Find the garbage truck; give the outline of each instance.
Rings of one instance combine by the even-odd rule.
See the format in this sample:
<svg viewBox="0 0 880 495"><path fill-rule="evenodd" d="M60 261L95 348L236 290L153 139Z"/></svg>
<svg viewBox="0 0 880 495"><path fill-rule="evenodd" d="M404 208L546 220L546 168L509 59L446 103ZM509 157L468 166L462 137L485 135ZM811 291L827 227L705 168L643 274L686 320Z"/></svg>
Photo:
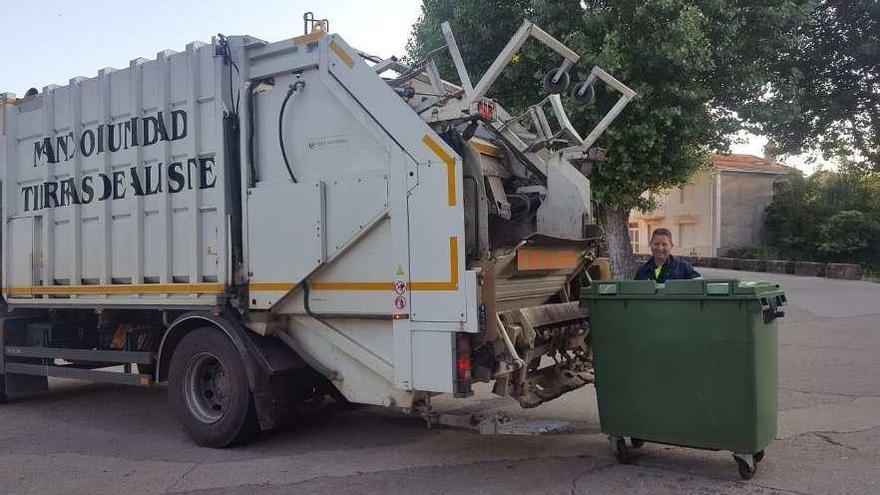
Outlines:
<svg viewBox="0 0 880 495"><path fill-rule="evenodd" d="M635 93L598 67L580 69L583 81L570 83L580 56L527 20L474 85L448 24L443 25L444 44L423 60L409 65L363 53L329 31L329 22L306 16L304 35L272 43L250 36L223 36L128 64L17 96L0 94L0 171L2 182L2 320L0 334L0 399L47 389L48 376L146 387L166 381L172 407L186 433L199 445L222 447L279 424L292 406L329 395L344 400L430 414L430 396L443 393L467 398L477 382L493 383L493 392L531 408L592 382L590 339L576 291L595 255L598 237L587 174L602 151L592 146ZM486 95L517 51L528 41L544 45L552 67L543 81L548 93L517 115ZM562 101L589 104L599 83L613 96L607 112L585 136L571 125ZM450 57L459 81L440 79L437 57Z"/></svg>

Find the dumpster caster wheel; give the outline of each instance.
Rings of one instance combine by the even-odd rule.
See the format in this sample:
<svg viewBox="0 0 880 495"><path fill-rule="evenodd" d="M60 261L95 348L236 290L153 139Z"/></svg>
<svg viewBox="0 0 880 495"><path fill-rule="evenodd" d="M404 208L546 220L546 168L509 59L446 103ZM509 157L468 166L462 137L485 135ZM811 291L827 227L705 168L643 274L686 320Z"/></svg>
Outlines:
<svg viewBox="0 0 880 495"><path fill-rule="evenodd" d="M631 447L634 449L639 449L644 446L645 442L644 440L637 438L632 437L634 438L630 438Z"/></svg>
<svg viewBox="0 0 880 495"><path fill-rule="evenodd" d="M750 463L746 460L738 456L734 456L740 476L745 480L749 480L753 478L757 470L757 463Z"/></svg>
<svg viewBox="0 0 880 495"><path fill-rule="evenodd" d="M621 437L609 437L615 457L618 463L623 464L627 464L629 461L629 454L625 439Z"/></svg>
<svg viewBox="0 0 880 495"><path fill-rule="evenodd" d="M566 72L562 73L558 81L554 82L553 81L558 71L558 67L557 69L551 69L545 76L543 80L543 86L545 91L550 94L559 94L565 91L565 89L569 86L570 80L570 75Z"/></svg>
<svg viewBox="0 0 880 495"><path fill-rule="evenodd" d="M754 454L754 460L756 464L762 461L764 457L764 451L762 450Z"/></svg>

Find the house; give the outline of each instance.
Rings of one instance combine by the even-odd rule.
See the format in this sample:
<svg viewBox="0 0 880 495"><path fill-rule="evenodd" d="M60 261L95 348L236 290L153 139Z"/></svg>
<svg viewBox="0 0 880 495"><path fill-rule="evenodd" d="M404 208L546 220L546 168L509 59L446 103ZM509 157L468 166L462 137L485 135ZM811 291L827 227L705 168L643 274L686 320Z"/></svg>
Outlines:
<svg viewBox="0 0 880 495"><path fill-rule="evenodd" d="M722 256L730 249L762 245L762 231L766 208L773 198L773 183L794 170L775 161L750 155L738 154L727 155L715 154L712 158L712 167L696 174L690 183L653 196L658 207L646 213L634 210L630 213L629 227L634 253L650 254L649 237L655 228L664 227L671 230L678 254L696 256Z"/></svg>

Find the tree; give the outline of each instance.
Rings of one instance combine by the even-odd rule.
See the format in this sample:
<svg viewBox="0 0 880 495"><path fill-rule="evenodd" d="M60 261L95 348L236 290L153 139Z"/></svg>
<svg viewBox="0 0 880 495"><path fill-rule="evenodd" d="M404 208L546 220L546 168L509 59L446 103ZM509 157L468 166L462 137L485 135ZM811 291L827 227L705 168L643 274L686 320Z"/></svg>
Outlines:
<svg viewBox="0 0 880 495"><path fill-rule="evenodd" d="M806 18L808 0L766 0L761 2L726 0L629 0L607 1L549 0L476 2L456 0L424 0L422 16L414 26L408 49L409 56L416 60L442 43L439 26L442 21L450 21L467 64L484 72L523 18L529 18L583 56L579 69L587 72L594 63L603 67L639 93L598 143L608 150L608 157L590 176L594 198L599 204L599 219L605 231L616 278L627 278L633 273L632 253L627 224L630 209L650 206L642 194L682 184L709 162L710 151L727 149L729 135L740 127L733 112L741 102L753 99L765 88L769 75L764 68L766 59L796 42L793 32ZM535 102L543 73L560 62L528 47L521 52L518 63L495 86L494 98L518 111ZM576 128L587 128L608 108L615 96L600 90L596 107L580 107L569 115ZM455 80L449 64L443 65L440 73Z"/></svg>
<svg viewBox="0 0 880 495"><path fill-rule="evenodd" d="M773 78L767 92L751 102L742 115L754 123L757 131L769 136L784 154L799 153L807 149L820 149L828 157L848 156L880 172L880 0L820 0L813 11L808 22L797 31L800 43L788 50L782 50L772 65Z"/></svg>
<svg viewBox="0 0 880 495"><path fill-rule="evenodd" d="M795 173L776 184L774 198L767 210L765 227L768 237L768 244L784 258L802 260L862 263L875 263L880 255L880 188L880 174L866 171L857 165L850 163L842 166L839 172L819 172L808 178L799 173Z"/></svg>
<svg viewBox="0 0 880 495"><path fill-rule="evenodd" d="M775 183L773 199L767 210L764 228L768 244L787 259L802 260L814 259L817 255L815 243L818 238L818 224L816 220L819 215L820 195L818 190L819 182L814 179L805 178L801 172L792 172L788 177Z"/></svg>

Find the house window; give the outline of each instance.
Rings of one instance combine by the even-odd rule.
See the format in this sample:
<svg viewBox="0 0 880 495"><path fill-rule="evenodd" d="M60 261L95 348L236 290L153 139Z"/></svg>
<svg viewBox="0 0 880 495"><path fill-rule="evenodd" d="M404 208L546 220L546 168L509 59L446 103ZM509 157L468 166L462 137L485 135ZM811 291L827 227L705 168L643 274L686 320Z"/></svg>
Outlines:
<svg viewBox="0 0 880 495"><path fill-rule="evenodd" d="M633 253L638 253L640 248L639 244L640 244L638 223L629 223L629 233L632 246Z"/></svg>

